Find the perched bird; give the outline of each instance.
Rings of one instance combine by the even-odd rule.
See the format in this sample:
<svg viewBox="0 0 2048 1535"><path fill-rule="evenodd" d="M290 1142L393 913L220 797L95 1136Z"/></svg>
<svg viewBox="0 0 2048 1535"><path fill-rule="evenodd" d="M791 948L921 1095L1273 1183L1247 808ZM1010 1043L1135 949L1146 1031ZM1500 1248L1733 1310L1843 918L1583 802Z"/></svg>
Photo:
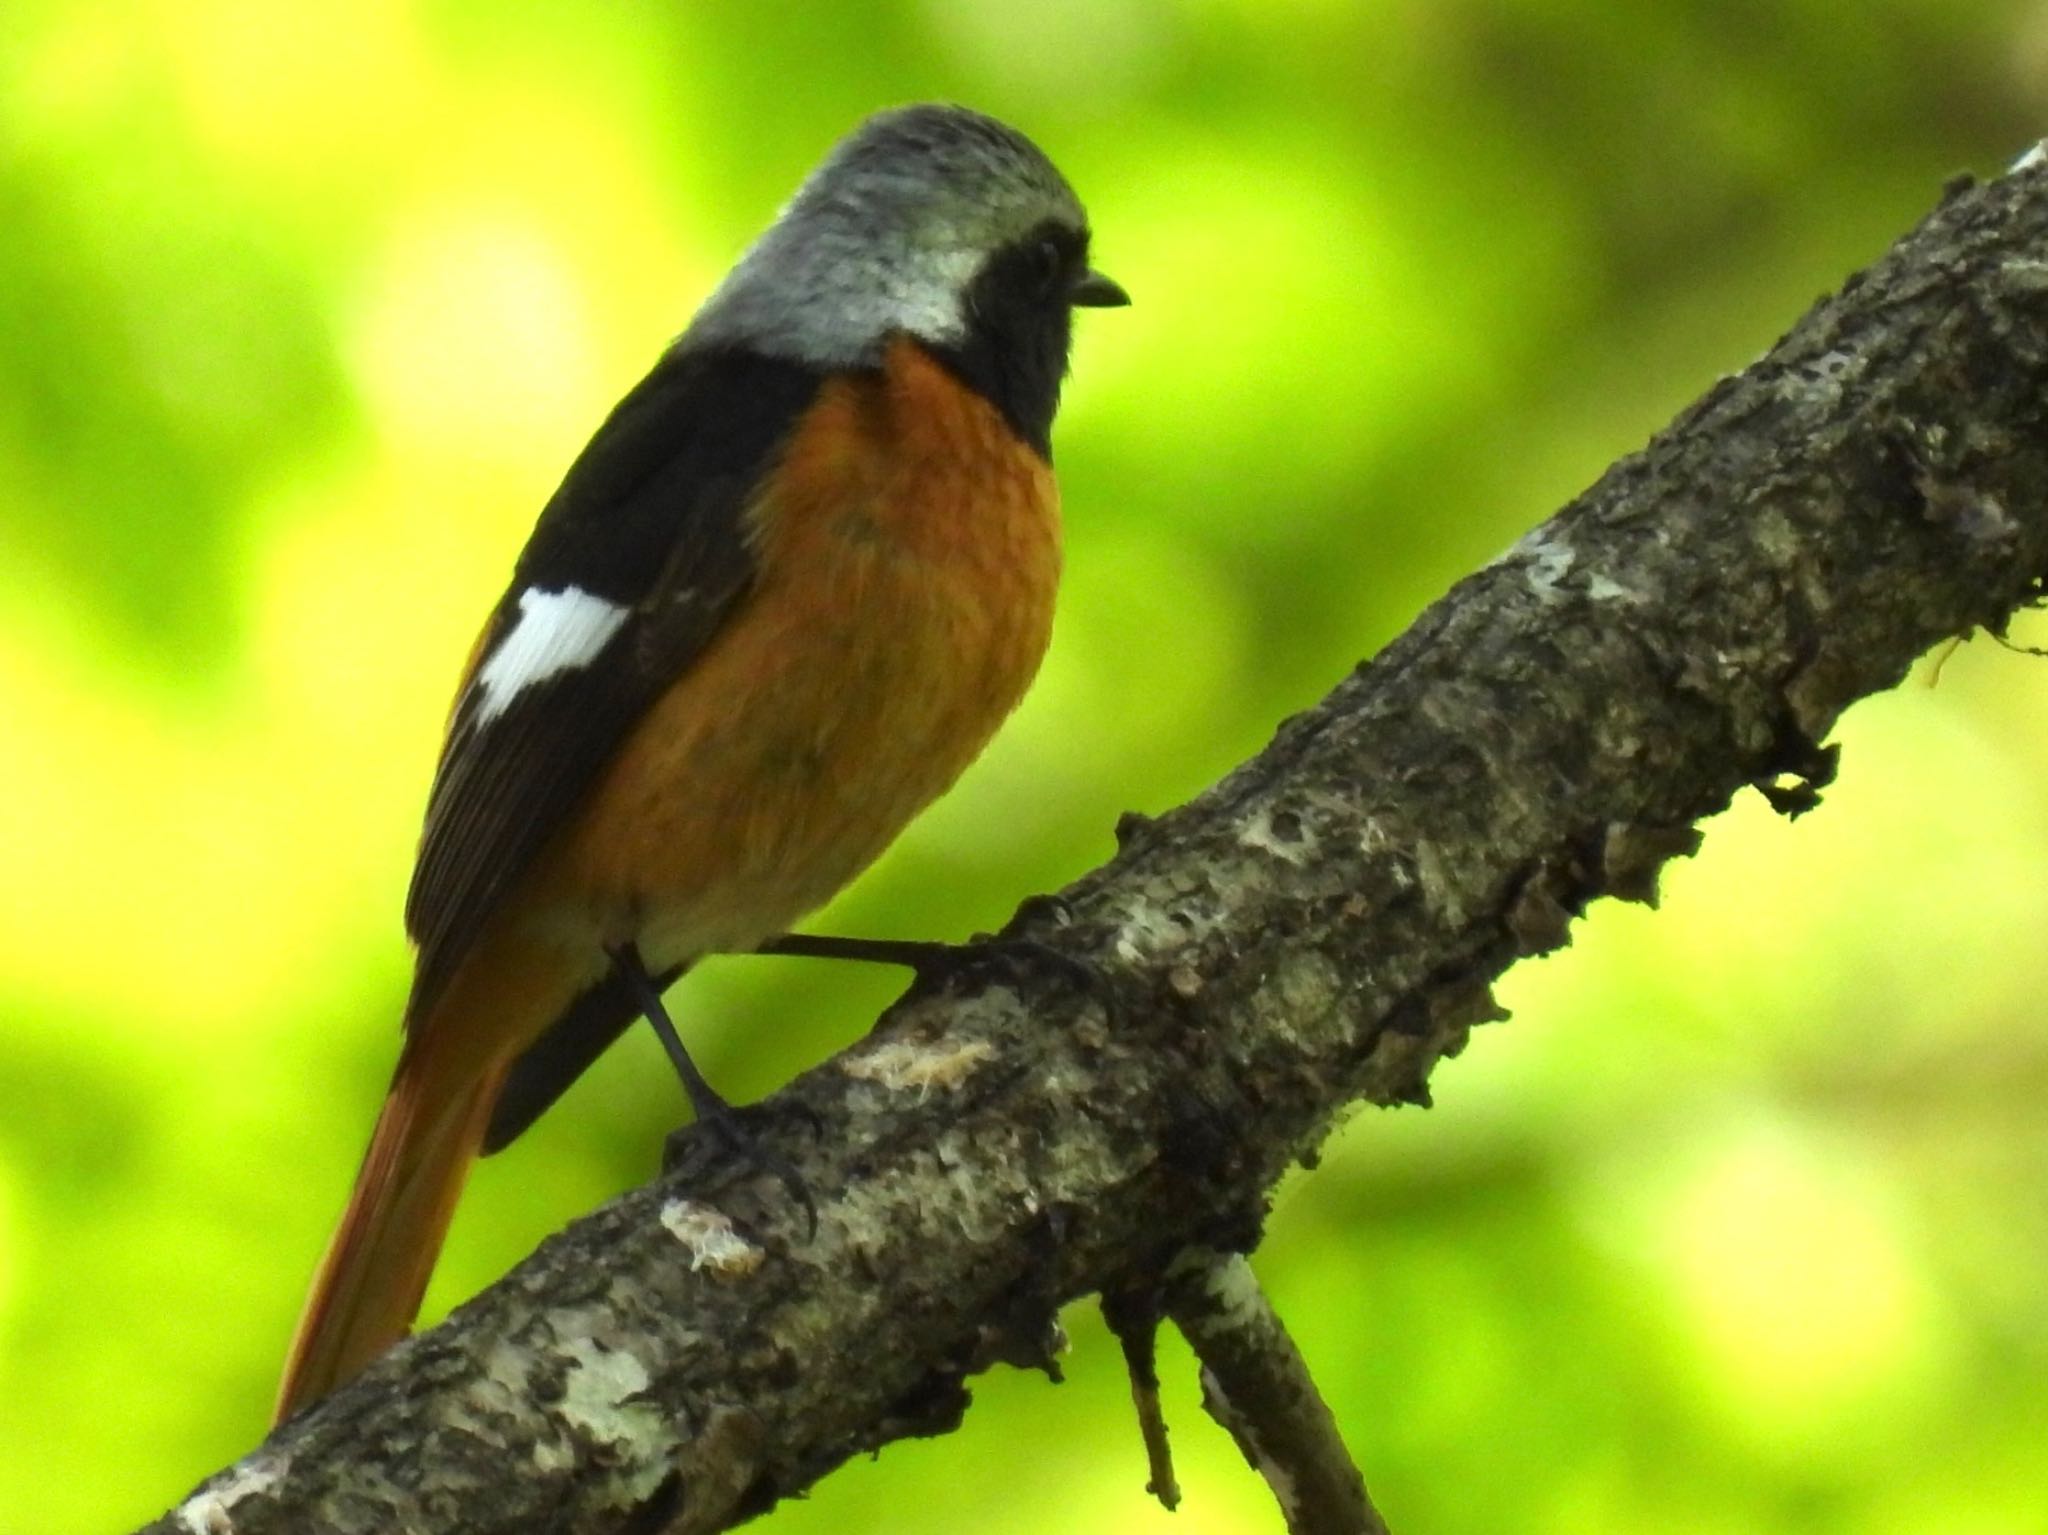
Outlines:
<svg viewBox="0 0 2048 1535"><path fill-rule="evenodd" d="M701 955L762 949L914 960L919 947L779 935L855 876L972 761L1027 688L1047 643L1061 557L1049 437L1068 357L1072 307L1127 304L1123 290L1090 267L1084 209L1047 156L1013 128L958 106L918 105L872 116L833 150L584 449L543 511L463 674L431 791L405 918L417 952L402 1053L349 1203L320 1268L284 1372L279 1417L331 1391L404 1334L413 1320L471 1160L511 1142L638 1016L662 1031L701 1120L730 1114L689 1063L662 1008L661 990Z"/></svg>

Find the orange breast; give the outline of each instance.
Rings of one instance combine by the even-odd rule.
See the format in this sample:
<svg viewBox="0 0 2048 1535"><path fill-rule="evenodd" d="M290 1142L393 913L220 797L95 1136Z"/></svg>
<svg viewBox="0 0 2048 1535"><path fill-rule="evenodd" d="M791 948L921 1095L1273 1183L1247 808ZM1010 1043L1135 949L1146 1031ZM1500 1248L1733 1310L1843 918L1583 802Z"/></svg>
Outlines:
<svg viewBox="0 0 2048 1535"><path fill-rule="evenodd" d="M956 779L1023 695L1048 643L1059 564L1057 492L1049 466L1016 439L993 409L912 342L894 344L878 377L832 380L795 434L777 477L750 517L760 576L754 591L688 672L654 706L602 777L587 809L526 888L551 893L541 921L638 943L657 966L712 950L751 947L822 903L878 855L918 811Z"/></svg>

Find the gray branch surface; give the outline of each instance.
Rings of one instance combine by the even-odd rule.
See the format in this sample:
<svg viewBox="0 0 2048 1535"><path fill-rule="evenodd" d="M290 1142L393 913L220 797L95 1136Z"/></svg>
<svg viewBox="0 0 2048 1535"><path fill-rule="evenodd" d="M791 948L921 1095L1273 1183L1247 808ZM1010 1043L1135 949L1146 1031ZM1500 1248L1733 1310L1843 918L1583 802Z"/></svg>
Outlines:
<svg viewBox="0 0 2048 1535"><path fill-rule="evenodd" d="M1932 642L2004 621L2039 595L2048 563L2048 170L2032 168L1977 188L1959 182L1918 229L1513 551L1461 582L1397 641L1208 793L1155 822L1127 821L1114 860L1021 914L1012 929L1095 964L1117 989L1112 1012L1060 975L961 982L895 1006L867 1039L778 1094L766 1139L820 1193L817 1236L775 1180L710 1155L614 1202L549 1241L507 1278L203 1486L151 1531L225 1532L702 1532L726 1528L891 1439L951 1429L967 1404L963 1378L995 1360L1039 1357L1055 1307L1088 1292L1144 1287L1189 1245L1241 1251L1256 1241L1268 1191L1352 1103L1425 1102L1431 1068L1497 1012L1488 983L1516 959L1564 943L1570 918L1599 894L1649 900L1660 862L1695 845L1694 824L1755 783L1793 810L1831 766L1819 743L1852 700L1892 685Z"/></svg>
<svg viewBox="0 0 2048 1535"><path fill-rule="evenodd" d="M1294 1341L1243 1256L1194 1247L1177 1259L1162 1293L1168 1312L1200 1361L1203 1407L1228 1431L1248 1463L1264 1478L1278 1503L1289 1535L1390 1535L1372 1504L1335 1420Z"/></svg>

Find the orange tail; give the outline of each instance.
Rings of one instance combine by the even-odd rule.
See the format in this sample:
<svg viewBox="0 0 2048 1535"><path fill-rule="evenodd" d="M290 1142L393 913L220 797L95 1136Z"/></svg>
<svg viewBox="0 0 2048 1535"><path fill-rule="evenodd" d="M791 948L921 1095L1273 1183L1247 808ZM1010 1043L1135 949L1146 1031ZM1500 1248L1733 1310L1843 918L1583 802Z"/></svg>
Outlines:
<svg viewBox="0 0 2048 1535"><path fill-rule="evenodd" d="M484 1135L503 1074L503 1066L476 1074L474 1063L444 1051L408 1049L402 1057L344 1215L320 1266L290 1350L276 1408L277 1421L333 1390L407 1333L419 1306L470 1166Z"/></svg>

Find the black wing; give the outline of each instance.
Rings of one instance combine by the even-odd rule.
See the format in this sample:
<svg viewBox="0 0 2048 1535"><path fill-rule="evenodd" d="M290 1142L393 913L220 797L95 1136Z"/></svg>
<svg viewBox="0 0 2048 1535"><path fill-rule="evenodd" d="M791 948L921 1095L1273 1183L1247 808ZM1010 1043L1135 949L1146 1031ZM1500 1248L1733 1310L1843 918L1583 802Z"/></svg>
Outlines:
<svg viewBox="0 0 2048 1535"><path fill-rule="evenodd" d="M519 557L510 588L494 613L449 729L430 795L420 850L406 904L406 926L419 948L407 1023L428 1011L493 911L554 831L564 823L647 707L692 663L747 590L754 575L742 519L793 425L818 392L818 376L800 366L733 351L671 351L617 407L568 472ZM625 611L601 651L495 700L483 680L493 656L518 627L522 595L574 590Z"/></svg>
<svg viewBox="0 0 2048 1535"><path fill-rule="evenodd" d="M615 972L585 991L511 1066L500 1088L480 1151L487 1156L504 1149L536 1121L643 1013L637 990L621 981ZM657 990L666 991L682 974L687 966L678 965L652 978Z"/></svg>

